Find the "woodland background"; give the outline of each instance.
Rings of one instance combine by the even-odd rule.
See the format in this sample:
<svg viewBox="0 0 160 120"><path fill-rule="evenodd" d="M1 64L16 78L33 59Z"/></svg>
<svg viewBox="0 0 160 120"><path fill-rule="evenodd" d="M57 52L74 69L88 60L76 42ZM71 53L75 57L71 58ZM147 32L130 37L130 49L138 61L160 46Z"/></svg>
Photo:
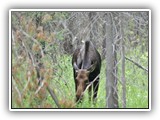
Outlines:
<svg viewBox="0 0 160 120"><path fill-rule="evenodd" d="M149 12L146 11L142 12L137 11L129 12L88 12L35 12L27 12L13 11L11 15L12 62L11 98L12 108L148 108L149 98L148 60L149 32ZM85 40L91 40L100 53L102 58L102 65L100 77L100 87L99 87L97 103L95 105L88 102L87 92L85 93L85 97L83 103L78 105L74 104L75 96L73 74L71 60L73 51ZM41 81L39 85L39 81Z"/></svg>

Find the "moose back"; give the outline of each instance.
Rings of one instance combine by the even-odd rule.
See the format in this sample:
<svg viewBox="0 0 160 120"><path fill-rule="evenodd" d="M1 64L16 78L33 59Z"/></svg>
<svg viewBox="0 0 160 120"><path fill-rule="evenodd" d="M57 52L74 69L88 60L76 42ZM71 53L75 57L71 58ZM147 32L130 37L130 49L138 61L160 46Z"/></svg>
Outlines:
<svg viewBox="0 0 160 120"><path fill-rule="evenodd" d="M83 94L87 86L94 80L94 81L94 82L88 89L89 96L89 100L91 100L91 95L95 101L98 92L99 82L99 77L97 77L100 73L101 65L101 59L100 55L91 41L85 41L83 45L79 48L76 49L73 54L72 63L74 75L75 86L76 96L76 102L82 100ZM92 88L93 86L93 90L92 92ZM96 80L95 81L94 79L96 78ZM92 94L93 91L93 96Z"/></svg>

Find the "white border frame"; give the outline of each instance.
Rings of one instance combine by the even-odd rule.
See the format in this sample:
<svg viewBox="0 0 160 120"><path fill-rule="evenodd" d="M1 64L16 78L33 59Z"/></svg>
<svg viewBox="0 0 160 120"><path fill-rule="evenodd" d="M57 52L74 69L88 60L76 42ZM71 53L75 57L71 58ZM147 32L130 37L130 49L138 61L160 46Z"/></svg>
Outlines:
<svg viewBox="0 0 160 120"><path fill-rule="evenodd" d="M149 9L10 9L9 12L9 110L12 111L150 111L151 109L151 10ZM122 12L129 11L136 11L134 12L143 11L148 11L149 13L149 87L148 85L149 91L149 108L147 109L136 108L132 109L128 108L114 109L107 109L109 108L103 109L99 108L93 109L92 108L86 109L85 108L79 109L78 108L72 109L67 109L59 108L61 109L56 108L50 109L46 108L42 109L33 109L29 108L24 109L20 108L15 108L17 109L12 108L11 103L11 82L12 78L11 74L12 66L11 61L12 63L11 56L11 25L11 12L14 11L45 11L76 11L81 11L79 12L88 11L118 11L124 11Z"/></svg>

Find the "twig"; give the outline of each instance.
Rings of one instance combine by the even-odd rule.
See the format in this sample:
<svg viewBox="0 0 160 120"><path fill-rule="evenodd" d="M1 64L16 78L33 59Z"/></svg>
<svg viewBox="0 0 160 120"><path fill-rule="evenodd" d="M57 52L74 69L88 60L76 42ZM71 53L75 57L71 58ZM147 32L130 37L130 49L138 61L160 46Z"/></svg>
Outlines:
<svg viewBox="0 0 160 120"><path fill-rule="evenodd" d="M21 40L22 41L22 45L24 48L26 52L27 54L28 52L28 56L32 62L33 66L35 67L36 66L34 58L32 53L26 44L27 43L23 43L25 42Z"/></svg>
<svg viewBox="0 0 160 120"><path fill-rule="evenodd" d="M125 56L125 59L133 63L138 67L146 71L147 73L148 71L149 70L145 68L141 65L129 58Z"/></svg>
<svg viewBox="0 0 160 120"><path fill-rule="evenodd" d="M44 84L43 80L38 87L35 93L35 96L37 94L44 85Z"/></svg>
<svg viewBox="0 0 160 120"><path fill-rule="evenodd" d="M28 46L26 45L25 41L20 38L18 38L21 42L21 44L25 50L30 59L31 59L33 66L36 66L34 61L35 61L32 53ZM35 42L39 44L41 44L36 40L37 39L33 40L34 38L30 36L25 32L22 30L20 30L25 36L30 37L31 37L31 39ZM13 27L13 31L14 31L18 30L14 25ZM16 16L18 16L18 13L16 13ZM41 51L42 51L41 45L40 47ZM16 54L18 57L17 51ZM15 39L13 42L14 44ZM15 34L11 35L14 36L14 35ZM13 37L12 36L12 38L13 38Z"/></svg>
<svg viewBox="0 0 160 120"><path fill-rule="evenodd" d="M57 96L56 96L54 91L49 88L51 87L47 86L47 89L51 96L58 108L61 108L60 104L59 104Z"/></svg>
<svg viewBox="0 0 160 120"><path fill-rule="evenodd" d="M32 72L28 71L27 76L28 76L28 80L23 90L22 89L22 94L23 94L25 90L26 90L31 79L31 73Z"/></svg>
<svg viewBox="0 0 160 120"><path fill-rule="evenodd" d="M36 95L44 85L46 86L47 90L51 96L58 108L62 108L61 107L58 100L57 96L55 94L54 90L51 89L47 83L46 85L44 80L43 82L41 82L40 86L38 88L35 93Z"/></svg>
<svg viewBox="0 0 160 120"><path fill-rule="evenodd" d="M25 36L29 38L33 41L39 45L40 45L39 48L40 46L41 55L44 56L44 54L41 46L39 42L34 38L21 29L20 30Z"/></svg>
<svg viewBox="0 0 160 120"><path fill-rule="evenodd" d="M13 85L18 94L20 101L22 101L22 98L21 93L16 84L12 75L12 79Z"/></svg>

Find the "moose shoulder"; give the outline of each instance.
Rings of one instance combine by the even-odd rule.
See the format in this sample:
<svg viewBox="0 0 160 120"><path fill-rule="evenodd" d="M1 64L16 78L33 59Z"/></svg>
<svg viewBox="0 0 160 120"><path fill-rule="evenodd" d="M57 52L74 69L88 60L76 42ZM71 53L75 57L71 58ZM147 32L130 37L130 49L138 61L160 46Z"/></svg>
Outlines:
<svg viewBox="0 0 160 120"><path fill-rule="evenodd" d="M100 74L101 64L101 59L100 55L91 41L85 41L81 48L77 48L74 53L73 55L72 62L73 69L74 75L75 84L76 96L76 102L77 102L82 99L83 95L83 93L85 90L88 84L93 81L96 77L98 78L94 81L94 82L88 89L89 94L89 98L91 101L92 89L92 85L93 87L93 98L94 100L97 96L98 89L99 83L99 77L96 76L98 76Z"/></svg>

